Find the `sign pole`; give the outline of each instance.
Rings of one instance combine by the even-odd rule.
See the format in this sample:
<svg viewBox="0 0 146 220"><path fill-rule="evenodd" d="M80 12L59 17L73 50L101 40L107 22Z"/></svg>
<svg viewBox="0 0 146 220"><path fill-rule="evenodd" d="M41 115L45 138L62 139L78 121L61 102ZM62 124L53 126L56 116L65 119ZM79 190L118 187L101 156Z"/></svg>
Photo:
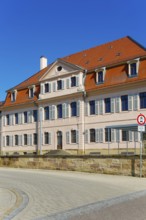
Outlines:
<svg viewBox="0 0 146 220"><path fill-rule="evenodd" d="M140 131L140 179L142 176L142 131Z"/></svg>

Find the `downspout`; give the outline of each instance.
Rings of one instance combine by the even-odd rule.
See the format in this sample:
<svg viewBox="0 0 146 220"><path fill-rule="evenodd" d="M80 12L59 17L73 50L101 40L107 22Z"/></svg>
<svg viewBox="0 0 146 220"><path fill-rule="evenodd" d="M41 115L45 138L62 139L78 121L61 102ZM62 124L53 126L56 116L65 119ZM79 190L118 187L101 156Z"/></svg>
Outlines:
<svg viewBox="0 0 146 220"><path fill-rule="evenodd" d="M83 154L85 154L85 108L86 94L85 82L87 70L85 69L83 73L83 84L84 88L83 95L84 109L83 123L83 131L84 137L83 150Z"/></svg>

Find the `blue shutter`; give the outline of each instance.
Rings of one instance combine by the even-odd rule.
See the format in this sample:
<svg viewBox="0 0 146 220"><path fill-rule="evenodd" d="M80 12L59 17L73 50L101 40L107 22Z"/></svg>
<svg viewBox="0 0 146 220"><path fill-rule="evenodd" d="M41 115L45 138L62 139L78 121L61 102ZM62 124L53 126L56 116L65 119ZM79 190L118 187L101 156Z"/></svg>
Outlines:
<svg viewBox="0 0 146 220"><path fill-rule="evenodd" d="M77 106L76 104L77 108L77 116L80 116L80 101L77 101Z"/></svg>
<svg viewBox="0 0 146 220"><path fill-rule="evenodd" d="M89 142L88 137L88 130L85 130L85 143L88 143Z"/></svg>
<svg viewBox="0 0 146 220"><path fill-rule="evenodd" d="M132 110L132 97L133 99L132 95L128 95L128 110Z"/></svg>
<svg viewBox="0 0 146 220"><path fill-rule="evenodd" d="M68 132L70 131L66 132L66 144L70 144L70 132Z"/></svg>
<svg viewBox="0 0 146 220"><path fill-rule="evenodd" d="M115 102L114 98L111 98L111 113L114 113L115 104L114 106Z"/></svg>

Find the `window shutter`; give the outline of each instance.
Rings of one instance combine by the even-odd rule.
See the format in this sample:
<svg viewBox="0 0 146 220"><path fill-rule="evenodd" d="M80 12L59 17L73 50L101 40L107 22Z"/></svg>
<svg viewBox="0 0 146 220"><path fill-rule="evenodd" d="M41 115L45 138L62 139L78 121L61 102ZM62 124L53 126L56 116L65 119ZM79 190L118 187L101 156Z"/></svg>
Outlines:
<svg viewBox="0 0 146 220"><path fill-rule="evenodd" d="M114 103L115 105L114 100L114 98L111 98L111 113L114 113L114 107L115 109Z"/></svg>
<svg viewBox="0 0 146 220"><path fill-rule="evenodd" d="M88 130L85 130L85 143L88 143L89 142L88 137Z"/></svg>
<svg viewBox="0 0 146 220"><path fill-rule="evenodd" d="M56 90L56 82L53 82L53 92L57 91Z"/></svg>
<svg viewBox="0 0 146 220"><path fill-rule="evenodd" d="M137 142L138 142L138 132L136 130L134 133L134 141Z"/></svg>
<svg viewBox="0 0 146 220"><path fill-rule="evenodd" d="M24 137L25 136L21 135L21 145L24 146Z"/></svg>
<svg viewBox="0 0 146 220"><path fill-rule="evenodd" d="M19 113L18 116L18 124L22 124L22 113Z"/></svg>
<svg viewBox="0 0 146 220"><path fill-rule="evenodd" d="M51 89L52 84L50 82L49 85L49 93L51 93L52 87Z"/></svg>
<svg viewBox="0 0 146 220"><path fill-rule="evenodd" d="M51 146L51 133L47 134L49 135L49 143Z"/></svg>
<svg viewBox="0 0 146 220"><path fill-rule="evenodd" d="M115 112L118 113L120 112L120 97L116 97L115 100Z"/></svg>
<svg viewBox="0 0 146 220"><path fill-rule="evenodd" d="M99 103L96 99L95 104L95 114L98 115L99 113Z"/></svg>
<svg viewBox="0 0 146 220"><path fill-rule="evenodd" d="M62 80L62 87L63 91L65 87L64 83L64 80Z"/></svg>
<svg viewBox="0 0 146 220"><path fill-rule="evenodd" d="M77 116L80 116L80 101L77 101Z"/></svg>
<svg viewBox="0 0 146 220"><path fill-rule="evenodd" d="M85 115L88 116L89 114L89 103L87 101L85 104Z"/></svg>
<svg viewBox="0 0 146 220"><path fill-rule="evenodd" d="M44 94L44 84L41 83L41 89L40 87L41 91L41 94Z"/></svg>
<svg viewBox="0 0 146 220"><path fill-rule="evenodd" d="M21 146L22 146L22 136L20 134L18 137L18 145Z"/></svg>
<svg viewBox="0 0 146 220"><path fill-rule="evenodd" d="M32 119L33 111L31 110L29 111L28 112L28 122L31 123L32 123Z"/></svg>
<svg viewBox="0 0 146 220"><path fill-rule="evenodd" d="M128 95L128 110L132 110L132 95Z"/></svg>
<svg viewBox="0 0 146 220"><path fill-rule="evenodd" d="M6 118L7 117L3 116L3 126L7 125L6 124Z"/></svg>
<svg viewBox="0 0 146 220"><path fill-rule="evenodd" d="M69 115L69 105L70 104L66 103L66 116L68 119Z"/></svg>
<svg viewBox="0 0 146 220"><path fill-rule="evenodd" d="M138 110L138 95L137 94L133 96L133 109L134 111Z"/></svg>
<svg viewBox="0 0 146 220"><path fill-rule="evenodd" d="M49 106L49 117L51 121L52 119L52 106Z"/></svg>
<svg viewBox="0 0 146 220"><path fill-rule="evenodd" d="M79 141L79 132L80 131L76 130L76 142L78 145Z"/></svg>
<svg viewBox="0 0 146 220"><path fill-rule="evenodd" d="M13 115L10 115L10 125L12 125L12 121L13 117L12 119Z"/></svg>
<svg viewBox="0 0 146 220"><path fill-rule="evenodd" d="M99 140L99 129L96 129L95 132L95 140L98 144Z"/></svg>
<svg viewBox="0 0 146 220"><path fill-rule="evenodd" d="M118 129L116 129L116 142L118 142L119 144L120 140L120 130Z"/></svg>
<svg viewBox="0 0 146 220"><path fill-rule="evenodd" d="M68 132L70 131L66 132L66 144L69 144L70 142L70 132Z"/></svg>
<svg viewBox="0 0 146 220"><path fill-rule="evenodd" d="M66 80L66 88L69 89L70 87L70 79L68 77Z"/></svg>
<svg viewBox="0 0 146 220"><path fill-rule="evenodd" d="M133 141L133 137L132 133L134 132L130 131L129 132L129 141L132 142Z"/></svg>
<svg viewBox="0 0 146 220"><path fill-rule="evenodd" d="M11 138L12 146L14 146L14 136L12 134Z"/></svg>
<svg viewBox="0 0 146 220"><path fill-rule="evenodd" d="M78 88L79 84L79 76L76 76L76 85Z"/></svg>
<svg viewBox="0 0 146 220"><path fill-rule="evenodd" d="M99 142L102 143L103 141L103 129L101 129L103 128L99 129Z"/></svg>
<svg viewBox="0 0 146 220"><path fill-rule="evenodd" d="M3 137L3 147L7 146L6 145L6 139L4 135Z"/></svg>
<svg viewBox="0 0 146 220"><path fill-rule="evenodd" d="M103 114L103 100L100 100L99 103L99 114Z"/></svg>
<svg viewBox="0 0 146 220"><path fill-rule="evenodd" d="M52 120L56 119L55 118L55 105L52 105Z"/></svg>
<svg viewBox="0 0 146 220"><path fill-rule="evenodd" d="M114 142L115 140L115 130L113 129L111 129L111 142Z"/></svg>
<svg viewBox="0 0 146 220"><path fill-rule="evenodd" d="M63 118L66 118L66 103L63 103L62 106L62 114Z"/></svg>

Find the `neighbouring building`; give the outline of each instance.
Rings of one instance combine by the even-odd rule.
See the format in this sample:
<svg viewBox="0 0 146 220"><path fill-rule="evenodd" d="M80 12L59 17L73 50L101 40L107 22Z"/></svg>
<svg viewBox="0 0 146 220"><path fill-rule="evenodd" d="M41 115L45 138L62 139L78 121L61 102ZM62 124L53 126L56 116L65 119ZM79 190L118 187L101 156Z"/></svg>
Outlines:
<svg viewBox="0 0 146 220"><path fill-rule="evenodd" d="M134 149L137 146L140 139L137 129L136 117L141 113L146 114L146 49L130 37L125 37L114 41L58 59L53 63L48 65L45 57L40 57L40 71L35 74L18 85L8 90L6 98L4 102L0 104L0 142L1 152L4 154L16 152L42 152L59 149L82 152L93 150L107 149L128 148Z"/></svg>

